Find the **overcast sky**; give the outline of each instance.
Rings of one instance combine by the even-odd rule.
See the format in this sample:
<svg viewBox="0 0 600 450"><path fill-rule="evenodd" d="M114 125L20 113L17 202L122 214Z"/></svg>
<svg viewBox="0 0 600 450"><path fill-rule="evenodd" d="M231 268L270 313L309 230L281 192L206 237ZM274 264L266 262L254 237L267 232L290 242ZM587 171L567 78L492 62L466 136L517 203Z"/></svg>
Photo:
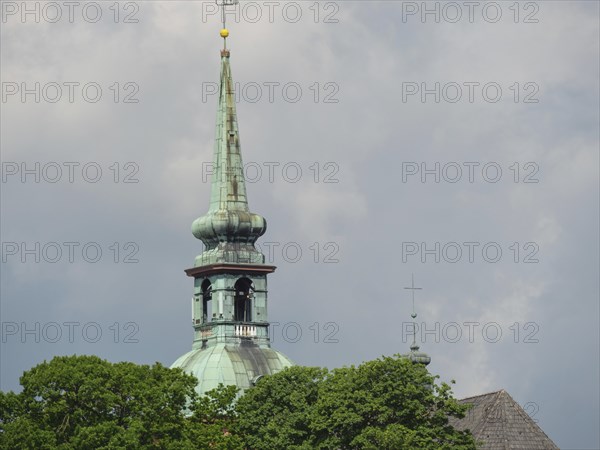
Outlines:
<svg viewBox="0 0 600 450"><path fill-rule="evenodd" d="M268 218L268 230L258 243L277 270L268 280L273 346L300 364L339 367L409 350L411 273L415 278L419 345L433 358L429 369L446 381L456 379L455 394L460 398L505 388L561 448L599 448L599 191L599 13L596 1L438 3L354 1L350 2L247 2L229 20L232 71L239 93L238 116L251 210ZM95 354L110 360L169 364L191 348L191 280L183 274L203 247L190 233L190 224L208 209L221 39L213 1L76 2L71 8L63 3L29 2L24 16L21 2L2 1L1 44L2 105L1 263L1 390L18 389L21 372L58 354Z"/></svg>

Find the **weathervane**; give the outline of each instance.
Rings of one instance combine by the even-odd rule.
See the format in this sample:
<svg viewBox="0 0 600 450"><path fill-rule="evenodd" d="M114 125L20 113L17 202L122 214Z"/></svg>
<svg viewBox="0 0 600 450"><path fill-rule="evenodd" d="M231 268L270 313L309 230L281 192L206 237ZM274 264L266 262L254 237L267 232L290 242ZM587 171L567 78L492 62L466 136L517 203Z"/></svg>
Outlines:
<svg viewBox="0 0 600 450"><path fill-rule="evenodd" d="M415 287L414 282L414 274L412 274L411 279L411 286L403 288L412 291L412 312L411 317L413 320L413 342L411 346L411 350L418 350L419 348L416 343L416 324L415 320L417 316L415 309L415 300L414 296L415 294L415 290L421 290L424 288Z"/></svg>
<svg viewBox="0 0 600 450"><path fill-rule="evenodd" d="M221 8L222 28L220 32L220 36L224 39L224 51L227 51L226 44L226 40L229 35L229 31L226 27L226 6L236 6L239 2L239 0L215 0L215 3Z"/></svg>

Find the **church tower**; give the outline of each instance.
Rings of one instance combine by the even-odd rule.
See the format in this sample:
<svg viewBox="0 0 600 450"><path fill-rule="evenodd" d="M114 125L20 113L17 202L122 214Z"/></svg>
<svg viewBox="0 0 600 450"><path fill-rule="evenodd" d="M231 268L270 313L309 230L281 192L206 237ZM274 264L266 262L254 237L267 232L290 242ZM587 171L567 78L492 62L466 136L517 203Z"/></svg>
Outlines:
<svg viewBox="0 0 600 450"><path fill-rule="evenodd" d="M192 300L192 320L194 335L192 350L176 360L171 367L178 367L198 378L197 393L203 394L221 384L235 385L242 390L249 388L262 376L275 373L294 364L287 357L271 348L269 336L267 275L275 271L276 267L265 264L265 257L254 245L267 229L266 220L260 215L250 212L247 199L230 62L230 51L225 47L229 32L225 27L220 31L225 43L221 56L220 88L217 112L210 204L207 213L192 223L192 234L204 243L204 251L196 257L194 267L186 270L186 274L194 279L194 292Z"/></svg>

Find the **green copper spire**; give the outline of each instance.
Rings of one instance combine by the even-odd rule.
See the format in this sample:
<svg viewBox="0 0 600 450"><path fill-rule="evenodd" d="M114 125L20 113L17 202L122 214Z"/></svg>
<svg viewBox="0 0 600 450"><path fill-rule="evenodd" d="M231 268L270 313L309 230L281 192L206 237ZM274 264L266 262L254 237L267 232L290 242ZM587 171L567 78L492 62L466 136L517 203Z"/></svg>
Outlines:
<svg viewBox="0 0 600 450"><path fill-rule="evenodd" d="M214 150L214 157L215 171L212 181L212 187L209 211L227 210L248 211L248 207L244 177L236 110L234 88L231 72L229 50L223 50L221 61L220 90L216 124L216 134Z"/></svg>
<svg viewBox="0 0 600 450"><path fill-rule="evenodd" d="M230 51L224 48L221 53L220 89L216 125L216 135L213 160L214 164L211 189L211 198L208 213L194 221L192 225L192 233L205 244L205 251L196 258L196 266L219 263L231 263L264 264L264 256L254 248L255 241L266 232L266 220L261 216L250 212L247 199L235 102L234 88L230 65Z"/></svg>

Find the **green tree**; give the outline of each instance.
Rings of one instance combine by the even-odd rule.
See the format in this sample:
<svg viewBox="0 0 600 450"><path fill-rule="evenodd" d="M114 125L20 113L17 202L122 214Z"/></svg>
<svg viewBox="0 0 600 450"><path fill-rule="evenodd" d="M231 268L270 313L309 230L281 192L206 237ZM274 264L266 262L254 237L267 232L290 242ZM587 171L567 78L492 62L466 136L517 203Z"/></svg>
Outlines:
<svg viewBox="0 0 600 450"><path fill-rule="evenodd" d="M200 398L195 392L196 378L176 369L169 369L159 364L141 366L126 362L113 364L94 356L68 356L41 363L21 376L22 393L0 393L0 449L157 449L176 450L213 449L223 450L304 449L474 449L474 441L469 433L455 430L449 425L448 417L464 417L466 407L457 403L448 384L441 383L422 366L402 357L385 357L359 365L332 370L294 366L272 376L266 376L239 398L235 386L220 386Z"/></svg>
<svg viewBox="0 0 600 450"><path fill-rule="evenodd" d="M177 369L169 369L158 363L151 366L123 362L114 364L93 356L55 357L52 361L42 363L23 374L20 381L23 388L21 393L0 393L0 448L12 449L191 449L212 447L225 449L236 448L230 445L231 438L219 430L231 414L232 391L224 388L212 392L212 397L198 399L195 389L197 379ZM200 415L204 420L192 420L191 411L197 411L204 407L208 408ZM196 438L207 445L196 444ZM221 441L226 443L219 447Z"/></svg>
<svg viewBox="0 0 600 450"><path fill-rule="evenodd" d="M333 370L322 385L316 405L313 426L316 437L316 449L398 449L402 448L453 449L475 449L474 440L470 434L456 430L449 425L448 416L463 417L467 407L461 405L453 398L450 386L446 383L436 384L438 377L431 375L423 365L414 363L398 355L394 357L385 357L354 367Z"/></svg>
<svg viewBox="0 0 600 450"><path fill-rule="evenodd" d="M448 416L463 417L466 409L454 399L449 385L435 383L438 377L429 374L425 367L400 356L381 358L361 365L336 369L330 372L316 368L292 367L262 380L239 400L237 429L249 447L255 450L268 449L407 449L421 448L434 449L475 449L473 437L468 433L456 430L449 425Z"/></svg>
<svg viewBox="0 0 600 450"><path fill-rule="evenodd" d="M189 408L193 414L189 417L186 435L196 448L203 449L215 448L221 450L245 450L243 441L238 435L232 432L233 425L237 418L235 406L238 390L235 386L225 386L220 383L219 387L208 392Z"/></svg>
<svg viewBox="0 0 600 450"><path fill-rule="evenodd" d="M252 449L311 449L313 410L318 397L319 389L327 373L326 369L307 367L293 366L275 375L262 378L255 386L247 391L239 400L237 406L238 419L236 423L236 431L242 435L248 447Z"/></svg>

